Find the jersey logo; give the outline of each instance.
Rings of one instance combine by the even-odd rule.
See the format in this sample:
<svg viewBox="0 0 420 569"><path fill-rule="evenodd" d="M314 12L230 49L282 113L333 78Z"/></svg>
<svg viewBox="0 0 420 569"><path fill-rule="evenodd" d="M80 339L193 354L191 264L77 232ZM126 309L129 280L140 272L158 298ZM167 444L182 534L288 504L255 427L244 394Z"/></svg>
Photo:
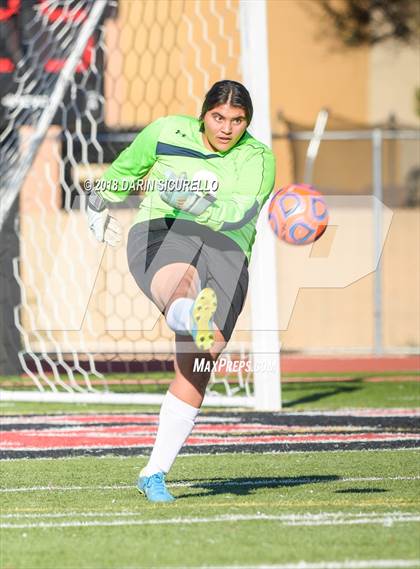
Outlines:
<svg viewBox="0 0 420 569"><path fill-rule="evenodd" d="M184 139L186 136L186 134L181 132L179 129L174 133L176 134L180 134Z"/></svg>

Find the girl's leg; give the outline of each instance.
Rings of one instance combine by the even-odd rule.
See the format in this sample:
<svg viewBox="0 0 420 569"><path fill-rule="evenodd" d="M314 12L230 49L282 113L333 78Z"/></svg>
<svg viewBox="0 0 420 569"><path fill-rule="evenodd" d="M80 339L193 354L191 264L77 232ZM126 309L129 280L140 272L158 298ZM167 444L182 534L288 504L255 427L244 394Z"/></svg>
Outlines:
<svg viewBox="0 0 420 569"><path fill-rule="evenodd" d="M175 364L175 376L166 395L160 411L158 432L149 462L142 472L142 476L150 476L159 472L168 473L186 440L192 431L204 397L206 387L210 377L210 371L194 372L194 364L203 358L211 363L217 359L220 353L213 348L212 352L197 352L194 342L184 336L176 335L176 342L177 348ZM217 334L220 338L218 345L225 344L222 334L217 330Z"/></svg>
<svg viewBox="0 0 420 569"><path fill-rule="evenodd" d="M226 344L220 330L214 329L215 342L210 352L199 351L190 335L176 333L175 377L172 382L161 406L158 430L153 449L148 463L141 473L137 487L152 501L168 502L173 500L164 483L164 475L169 471L186 440L192 431L204 397L205 390L211 374L204 364L205 371L197 371L195 366L203 358L210 363L216 360ZM169 325L176 330L178 325L185 330L189 330L189 316L194 300L200 291L200 281L197 270L193 267L184 263L174 263L160 269L153 278L151 285L151 291L156 304L166 316Z"/></svg>
<svg viewBox="0 0 420 569"><path fill-rule="evenodd" d="M155 303L161 311L167 314L172 304L176 300L183 298L195 299L200 291L201 286L197 269L193 266L186 263L172 263L159 269L152 279L150 289Z"/></svg>

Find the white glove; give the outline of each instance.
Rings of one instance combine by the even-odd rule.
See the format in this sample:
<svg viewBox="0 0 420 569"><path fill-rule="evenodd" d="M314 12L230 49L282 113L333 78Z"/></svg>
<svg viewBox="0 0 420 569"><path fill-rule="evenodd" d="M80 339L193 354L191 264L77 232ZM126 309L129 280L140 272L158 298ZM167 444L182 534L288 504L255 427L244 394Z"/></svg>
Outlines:
<svg viewBox="0 0 420 569"><path fill-rule="evenodd" d="M160 196L163 201L172 207L178 209L191 213L193 215L197 216L204 212L216 199L211 193L198 190L194 191L190 190L167 189L167 185L165 185L163 190L160 191ZM167 183L171 181L175 184L179 181L187 180L187 174L183 173L177 177L172 171L167 171L165 175Z"/></svg>
<svg viewBox="0 0 420 569"><path fill-rule="evenodd" d="M89 228L99 242L104 242L112 246L118 245L122 239L122 229L120 223L113 217L109 215L109 210L105 209L99 213L88 206L86 210Z"/></svg>

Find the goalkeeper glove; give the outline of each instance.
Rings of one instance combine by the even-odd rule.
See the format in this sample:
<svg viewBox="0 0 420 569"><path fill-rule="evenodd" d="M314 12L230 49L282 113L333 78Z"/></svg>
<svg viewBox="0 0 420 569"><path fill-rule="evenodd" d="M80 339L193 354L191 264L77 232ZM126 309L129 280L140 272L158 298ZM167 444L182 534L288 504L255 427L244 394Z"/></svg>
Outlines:
<svg viewBox="0 0 420 569"><path fill-rule="evenodd" d="M166 182L161 190L159 191L161 199L171 207L185 211L193 215L197 216L204 212L216 199L212 194L201 190L194 191L190 190L178 190L177 187L181 181L181 188L182 186L182 182L188 179L185 173L178 177L177 178L173 172L166 172ZM173 181L173 188L169 187L169 181Z"/></svg>
<svg viewBox="0 0 420 569"><path fill-rule="evenodd" d="M105 201L93 191L92 191L89 197L86 213L89 227L96 239L100 242L104 242L112 246L118 245L122 239L122 229L120 223L113 217L109 213L108 207L106 209Z"/></svg>

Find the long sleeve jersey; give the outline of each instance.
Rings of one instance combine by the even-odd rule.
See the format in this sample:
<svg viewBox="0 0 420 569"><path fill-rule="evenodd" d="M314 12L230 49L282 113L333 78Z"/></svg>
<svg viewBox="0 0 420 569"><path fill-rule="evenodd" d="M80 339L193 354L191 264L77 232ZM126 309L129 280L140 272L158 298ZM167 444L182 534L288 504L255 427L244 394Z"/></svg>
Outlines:
<svg viewBox="0 0 420 569"><path fill-rule="evenodd" d="M106 171L100 182L101 196L106 200L112 202L122 201L138 187L139 180L148 181L139 188L144 192L134 223L157 218L173 218L189 220L206 226L212 230L222 233L236 242L249 260L255 237L258 214L273 189L275 174L275 162L273 154L269 148L246 132L235 146L226 152L209 151L204 144L199 120L192 117L178 115L165 117L154 121L140 132L135 139L116 159ZM157 182L166 180L168 176L198 181L213 190L214 201L204 212L197 216L170 206L161 199Z"/></svg>

